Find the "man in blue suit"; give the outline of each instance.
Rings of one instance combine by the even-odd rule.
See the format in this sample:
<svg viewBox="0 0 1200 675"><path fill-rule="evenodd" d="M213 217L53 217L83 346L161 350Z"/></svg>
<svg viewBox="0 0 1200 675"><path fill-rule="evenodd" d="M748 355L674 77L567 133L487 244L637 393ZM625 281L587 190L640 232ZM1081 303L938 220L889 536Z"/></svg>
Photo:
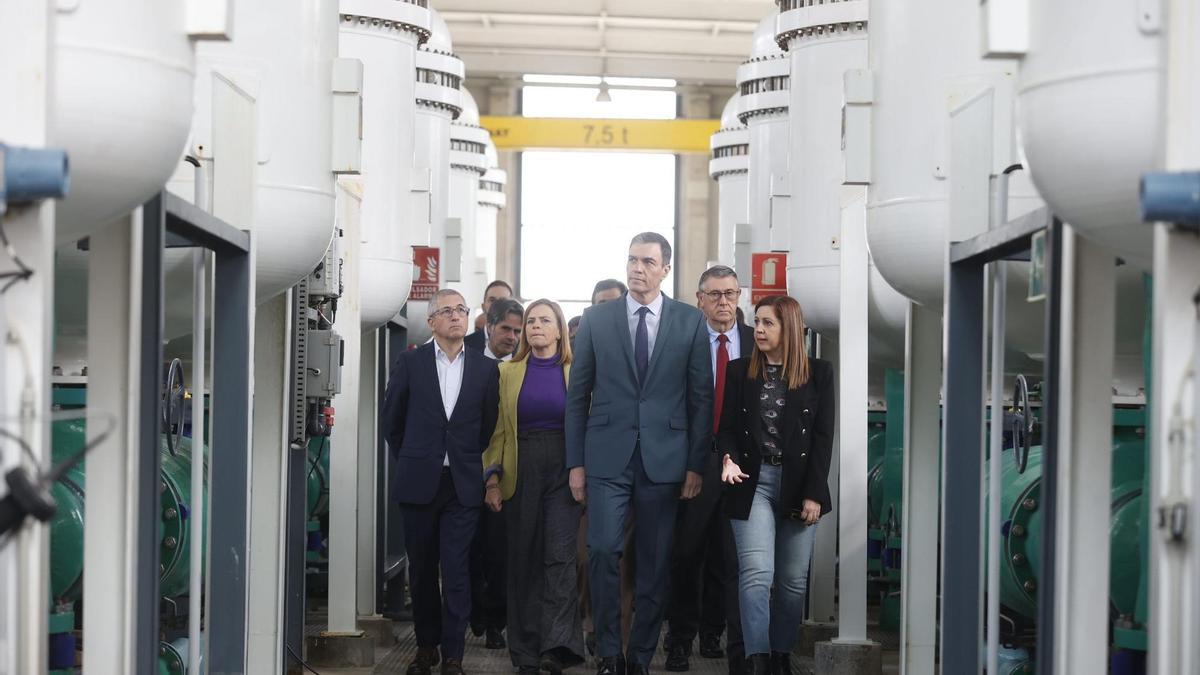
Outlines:
<svg viewBox="0 0 1200 675"><path fill-rule="evenodd" d="M633 237L627 260L628 292L625 298L586 309L576 340L565 422L567 462L571 490L577 501L588 503L588 541L590 586L597 637L598 675L646 675L658 643L678 500L697 496L711 451L713 391L708 335L699 310L666 297L659 288L670 271L671 246L663 236L650 232ZM634 546L637 573L634 619L627 656L621 654L618 566L623 552L624 524L632 509L636 522Z"/></svg>
<svg viewBox="0 0 1200 675"><path fill-rule="evenodd" d="M400 355L390 375L382 422L396 470L392 489L401 506L418 651L407 671L408 675L429 675L441 656L441 675L463 675L462 660L465 648L465 634L471 612L469 554L483 500L482 453L490 441L498 417L499 381L497 362L463 345L469 310L459 292L443 288L430 300L427 320L435 337L429 343Z"/></svg>

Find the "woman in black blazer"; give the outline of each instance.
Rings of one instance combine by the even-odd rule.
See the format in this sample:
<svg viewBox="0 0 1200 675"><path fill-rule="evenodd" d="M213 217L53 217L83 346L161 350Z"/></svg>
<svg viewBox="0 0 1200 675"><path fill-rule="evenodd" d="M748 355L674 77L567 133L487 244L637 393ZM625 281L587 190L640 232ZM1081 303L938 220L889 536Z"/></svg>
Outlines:
<svg viewBox="0 0 1200 675"><path fill-rule="evenodd" d="M739 601L747 662L746 675L790 675L790 654L806 605L807 577L819 518L832 510L828 484L834 429L834 388L832 366L826 361L807 357L804 348L804 322L799 304L789 296L774 296L761 300L756 307L753 355L730 362L717 446L723 457L722 479L726 485L725 508L731 520L739 567Z"/></svg>

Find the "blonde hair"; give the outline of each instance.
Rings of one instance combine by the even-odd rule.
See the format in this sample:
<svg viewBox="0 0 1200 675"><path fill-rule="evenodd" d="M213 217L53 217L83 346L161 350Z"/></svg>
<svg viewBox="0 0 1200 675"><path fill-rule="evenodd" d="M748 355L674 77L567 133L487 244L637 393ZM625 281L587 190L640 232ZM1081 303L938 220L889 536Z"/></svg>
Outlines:
<svg viewBox="0 0 1200 675"><path fill-rule="evenodd" d="M558 346L558 361L560 365L569 365L572 361L572 354L569 337L568 325L561 307L556 302L543 298L534 301L526 307L522 323L522 330L519 345L512 361L516 362L526 359L532 352L532 348L527 339L527 331L524 327L528 322L532 310L539 306L548 306L555 316L559 331Z"/></svg>
<svg viewBox="0 0 1200 675"><path fill-rule="evenodd" d="M805 384L810 377L810 366L804 343L805 325L802 310L798 302L790 296L780 295L765 297L756 304L755 311L763 307L771 307L779 320L781 328L780 344L782 353L782 363L783 379L787 384L788 389L795 389ZM764 374L766 363L766 355L758 349L756 344L752 354L747 375L751 379L756 379Z"/></svg>

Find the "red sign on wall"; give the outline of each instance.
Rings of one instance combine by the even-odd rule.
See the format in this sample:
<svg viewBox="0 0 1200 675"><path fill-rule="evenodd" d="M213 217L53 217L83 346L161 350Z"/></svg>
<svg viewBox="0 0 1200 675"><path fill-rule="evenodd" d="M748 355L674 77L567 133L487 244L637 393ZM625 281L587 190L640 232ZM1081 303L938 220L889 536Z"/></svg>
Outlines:
<svg viewBox="0 0 1200 675"><path fill-rule="evenodd" d="M440 249L435 247L429 247L413 246L413 260L414 264L413 273L414 277L409 300L429 300L438 289L440 276Z"/></svg>
<svg viewBox="0 0 1200 675"><path fill-rule="evenodd" d="M752 253L751 302L755 303L767 296L786 294L787 290L787 253Z"/></svg>

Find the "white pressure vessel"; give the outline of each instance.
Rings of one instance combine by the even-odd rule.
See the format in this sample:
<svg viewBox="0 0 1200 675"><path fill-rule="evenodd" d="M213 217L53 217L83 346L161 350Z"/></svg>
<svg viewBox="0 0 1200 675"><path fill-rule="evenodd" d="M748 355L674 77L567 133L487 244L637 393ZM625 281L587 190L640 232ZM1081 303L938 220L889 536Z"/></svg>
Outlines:
<svg viewBox="0 0 1200 675"><path fill-rule="evenodd" d="M461 256L459 260L458 279L448 285L460 291L471 306L481 303L484 289L488 281L483 279L480 262L480 252L477 245L477 226L479 182L488 169L487 144L491 141L489 132L479 125L479 114L476 102L467 90L462 89L463 110L458 118L450 124L450 195L448 215L451 221L457 224ZM456 261L443 258L445 269L453 270Z"/></svg>
<svg viewBox="0 0 1200 675"><path fill-rule="evenodd" d="M257 119L256 140L257 170L253 225L256 250L256 295L259 303L287 289L311 272L327 250L334 230L332 146L332 67L338 51L338 0L258 0L236 3L234 41L202 43L197 50L196 104L189 153L211 162L214 175L222 170L222 158L214 155L213 90L216 79L226 79L254 100ZM190 165L181 164L169 188L185 199L194 199L194 173Z"/></svg>
<svg viewBox="0 0 1200 675"><path fill-rule="evenodd" d="M363 63L362 139L361 179L363 186L360 269L361 318L363 330L375 329L395 316L407 301L413 278L413 245L428 241L428 220L414 217L410 195L405 186L412 186L416 106L416 55L419 42L429 37L430 11L421 5L393 0L341 0L340 56L358 59Z"/></svg>
<svg viewBox="0 0 1200 675"><path fill-rule="evenodd" d="M1022 147L1035 185L1058 217L1144 271L1150 269L1152 240L1138 215L1139 176L1163 167L1164 91L1165 68L1162 24L1166 21L1164 6L1151 2L1084 2L1080 0L1060 0L1029 4L1029 49L1020 66L1018 116Z"/></svg>
<svg viewBox="0 0 1200 675"><path fill-rule="evenodd" d="M463 106L461 84L465 74L463 62L454 54L449 28L437 12L431 8L430 39L418 48L416 59L416 78L415 95L417 107L414 164L414 218L424 218L429 225L429 238L423 245L441 249L444 268L446 222L449 206L450 160L450 122L459 116ZM409 344L422 344L431 334L426 321L427 303L416 298L407 308ZM446 275L439 273L439 285L446 286Z"/></svg>
<svg viewBox="0 0 1200 675"><path fill-rule="evenodd" d="M979 4L954 0L922 0L914 4L870 0L869 60L874 90L871 125L871 179L868 204L868 242L876 264L888 283L909 298L927 306L941 307L949 220L950 85L971 81L997 83L997 124L1012 117L1013 102L1008 90L1015 79L1016 63L1010 59L982 59L978 31L963 28L979 25ZM1012 219L1042 205L1024 172L1016 172L1011 178L1008 214ZM1007 128L998 135L1007 137L997 150L1015 155L1015 141Z"/></svg>
<svg viewBox="0 0 1200 675"><path fill-rule="evenodd" d="M824 335L837 336L840 316L840 241L844 209L861 211L866 197L864 186L844 185L842 121L845 72L867 66L867 0L851 0L824 5L784 0L777 22L777 42L787 48L791 68L790 139L791 249L788 260L788 290L802 305L808 325ZM906 299L889 286L872 264L868 270L871 361L897 365L903 354Z"/></svg>
<svg viewBox="0 0 1200 675"><path fill-rule="evenodd" d="M748 172L751 253L788 250L786 219L786 200L776 198L773 194L784 194L777 188L786 187L788 164L788 119L790 99L790 63L775 41L775 13L763 20L755 30L751 55L737 70L738 100L737 116L749 129L750 162ZM773 219L780 222L773 229Z"/></svg>
<svg viewBox="0 0 1200 675"><path fill-rule="evenodd" d="M54 72L49 124L55 145L64 148L69 155L71 182L69 193L56 209L56 239L59 244L75 241L135 209L164 187L184 151L192 118L194 66L193 48L185 29L186 3L155 0L74 0L55 3Z"/></svg>
<svg viewBox="0 0 1200 675"><path fill-rule="evenodd" d="M479 180L478 201L476 248L479 259L484 261L482 268L477 270L477 274L483 279L482 288L496 278L497 252L497 229L499 212L507 206L507 197L504 191L507 180L507 173L498 167L498 157L495 145L489 136L486 150L488 170Z"/></svg>
<svg viewBox="0 0 1200 675"><path fill-rule="evenodd" d="M712 135L710 144L711 154L709 165L709 176L718 183L718 233L717 254L719 262L733 268L739 272L739 284L747 289L751 282L749 269L738 269L748 265L748 260L739 265L736 254L737 230L739 225L744 227L749 225L749 188L748 183L750 142L749 131L737 116L739 94L735 93L727 102L722 112L719 130Z"/></svg>

